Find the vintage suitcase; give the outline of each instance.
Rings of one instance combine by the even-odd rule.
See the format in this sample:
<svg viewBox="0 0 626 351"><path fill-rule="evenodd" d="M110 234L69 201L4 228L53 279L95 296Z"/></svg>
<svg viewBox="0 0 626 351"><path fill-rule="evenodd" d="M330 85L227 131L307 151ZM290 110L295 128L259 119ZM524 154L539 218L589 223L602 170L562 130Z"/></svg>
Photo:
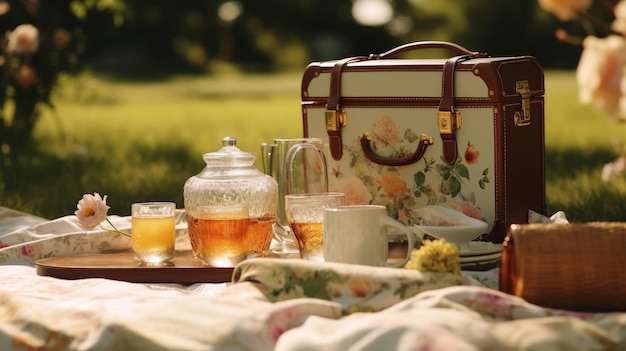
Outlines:
<svg viewBox="0 0 626 351"><path fill-rule="evenodd" d="M406 44L384 53L309 64L303 74L301 91L304 137L322 137L329 142L326 149L330 189L347 193L347 203L385 204L390 215L409 225L416 223L415 208L432 204L447 206L489 223L487 238L495 243L503 240L509 226L514 223L527 223L528 210L545 214L544 133L544 86L543 71L538 61L531 56L509 57L490 57L448 42L429 41ZM454 56L439 59L402 59L398 55L425 49L444 49Z"/></svg>

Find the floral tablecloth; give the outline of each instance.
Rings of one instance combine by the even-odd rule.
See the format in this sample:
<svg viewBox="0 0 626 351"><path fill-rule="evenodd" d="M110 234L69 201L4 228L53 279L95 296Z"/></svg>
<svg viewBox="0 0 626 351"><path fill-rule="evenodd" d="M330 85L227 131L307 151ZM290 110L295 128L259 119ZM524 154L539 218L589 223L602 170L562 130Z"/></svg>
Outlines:
<svg viewBox="0 0 626 351"><path fill-rule="evenodd" d="M297 350L619 350L626 349L626 313L602 313L594 314L543 308L485 286L468 274L458 277L440 273L424 273L411 270L325 263L317 264L297 259L259 258L244 261L234 270L232 282L217 284L197 284L186 286L171 284L138 284L102 279L65 280L36 275L33 263L36 258L60 254L93 252L128 245L126 237L104 231L82 232L72 216L48 221L0 207L0 256L0 350ZM111 218L122 231L130 225L128 218ZM184 241L182 221L179 230ZM490 285L489 277L489 272L483 276Z"/></svg>

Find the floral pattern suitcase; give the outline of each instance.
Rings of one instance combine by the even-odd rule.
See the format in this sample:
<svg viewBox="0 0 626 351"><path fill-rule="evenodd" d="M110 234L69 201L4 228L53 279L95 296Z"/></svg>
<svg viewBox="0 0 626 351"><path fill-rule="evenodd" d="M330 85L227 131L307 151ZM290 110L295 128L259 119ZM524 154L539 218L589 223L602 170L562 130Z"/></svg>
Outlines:
<svg viewBox="0 0 626 351"><path fill-rule="evenodd" d="M491 57L486 54L470 51L453 43L430 41L410 43L381 54L324 62L314 62L308 65L303 75L301 91L304 137L321 137L326 140L327 165L330 190L346 192L346 202L353 204L378 204L386 206L390 215L408 225L417 224L416 208L435 204L452 208L489 223L486 239L501 243L510 224L527 223L529 210L545 214L544 127L544 82L542 66L531 56L507 57ZM442 49L454 53L451 57L440 59L421 59L399 58L403 54L425 49Z"/></svg>

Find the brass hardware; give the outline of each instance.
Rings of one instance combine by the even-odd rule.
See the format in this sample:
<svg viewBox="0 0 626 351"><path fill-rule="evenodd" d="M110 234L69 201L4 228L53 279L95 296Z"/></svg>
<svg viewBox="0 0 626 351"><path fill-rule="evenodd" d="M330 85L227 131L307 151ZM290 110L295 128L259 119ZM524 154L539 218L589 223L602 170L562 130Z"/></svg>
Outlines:
<svg viewBox="0 0 626 351"><path fill-rule="evenodd" d="M327 131L333 131L333 132L338 130L337 117L337 111L333 110L329 111L328 110L325 112L325 116L326 126Z"/></svg>
<svg viewBox="0 0 626 351"><path fill-rule="evenodd" d="M345 110L336 111L334 110L327 110L325 113L325 117L326 127L327 131L331 131L333 132L338 131L339 127L347 127L347 116Z"/></svg>
<svg viewBox="0 0 626 351"><path fill-rule="evenodd" d="M307 98L308 98L308 91L304 91L303 94L304 97Z"/></svg>
<svg viewBox="0 0 626 351"><path fill-rule="evenodd" d="M339 122L342 128L347 126L347 112L346 114L345 110L341 110L339 114Z"/></svg>
<svg viewBox="0 0 626 351"><path fill-rule="evenodd" d="M515 112L514 119L515 126L519 127L528 125L531 123L530 104L530 92L528 80L516 81L516 92L521 95L521 112Z"/></svg>
<svg viewBox="0 0 626 351"><path fill-rule="evenodd" d="M478 75L479 73L479 69L475 68L473 71L474 76L475 75Z"/></svg>
<svg viewBox="0 0 626 351"><path fill-rule="evenodd" d="M488 93L489 96L492 97L496 94L495 93L493 90L489 90Z"/></svg>
<svg viewBox="0 0 626 351"><path fill-rule="evenodd" d="M516 111L514 115L514 123L516 127L521 127L530 125L531 121L530 122L530 118L526 118L524 114L522 112L518 111Z"/></svg>
<svg viewBox="0 0 626 351"><path fill-rule="evenodd" d="M434 140L433 137L426 134L421 134L419 138L421 140L419 141L423 141L427 144L430 145L434 144ZM368 136L369 138L369 135Z"/></svg>
<svg viewBox="0 0 626 351"><path fill-rule="evenodd" d="M440 133L445 134L452 134L454 130L457 130L461 128L462 121L461 120L461 113L458 111L438 111L438 126Z"/></svg>

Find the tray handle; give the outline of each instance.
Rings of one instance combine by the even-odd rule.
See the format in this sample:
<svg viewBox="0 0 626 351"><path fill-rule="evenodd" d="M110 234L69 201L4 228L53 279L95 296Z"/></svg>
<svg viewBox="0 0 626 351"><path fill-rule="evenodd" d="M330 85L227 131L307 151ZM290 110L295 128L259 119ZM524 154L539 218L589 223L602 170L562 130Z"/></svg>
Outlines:
<svg viewBox="0 0 626 351"><path fill-rule="evenodd" d="M390 158L378 155L374 151L371 146L371 136L367 133L359 137L361 148L366 158L372 162L382 165L389 166L403 166L412 164L420 160L424 155L428 146L433 144L434 140L431 136L421 133L416 151L412 154L408 156L399 158Z"/></svg>
<svg viewBox="0 0 626 351"><path fill-rule="evenodd" d="M457 44L443 41L422 41L418 42L413 42L402 45L380 54L370 54L368 58L371 59L383 59L395 57L403 53L420 49L445 49L463 55L468 55L472 57L488 56L485 54L471 51Z"/></svg>

